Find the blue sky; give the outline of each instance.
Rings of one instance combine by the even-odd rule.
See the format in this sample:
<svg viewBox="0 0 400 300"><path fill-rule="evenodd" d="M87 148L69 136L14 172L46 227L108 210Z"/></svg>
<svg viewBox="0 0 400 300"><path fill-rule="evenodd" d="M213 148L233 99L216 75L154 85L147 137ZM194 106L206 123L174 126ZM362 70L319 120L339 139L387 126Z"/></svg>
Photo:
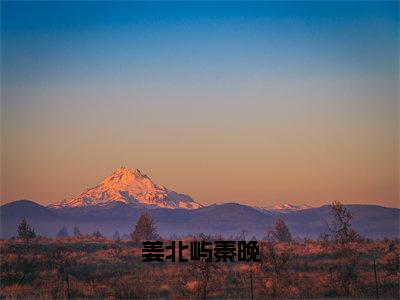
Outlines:
<svg viewBox="0 0 400 300"><path fill-rule="evenodd" d="M375 2L311 2L203 3L184 3L98 2L43 2L3 2L2 31L5 80L33 82L44 80L78 81L83 80L125 81L126 76L157 80L174 79L208 80L210 74L234 79L243 80L243 75L252 76L274 74L300 76L306 68L310 73L338 72L351 73L374 71L393 71L398 29L398 11L396 2L379 3ZM36 76L39 69L41 77Z"/></svg>
<svg viewBox="0 0 400 300"><path fill-rule="evenodd" d="M399 29L398 2L187 2L2 2L1 9L2 161L3 202L20 197L31 198L46 203L74 194L104 177L119 165L141 169L159 182L191 195L201 203L236 201L265 205L283 202L318 204L337 199L349 202L367 202L397 205L398 117L398 45ZM211 174L206 166L212 166Z"/></svg>

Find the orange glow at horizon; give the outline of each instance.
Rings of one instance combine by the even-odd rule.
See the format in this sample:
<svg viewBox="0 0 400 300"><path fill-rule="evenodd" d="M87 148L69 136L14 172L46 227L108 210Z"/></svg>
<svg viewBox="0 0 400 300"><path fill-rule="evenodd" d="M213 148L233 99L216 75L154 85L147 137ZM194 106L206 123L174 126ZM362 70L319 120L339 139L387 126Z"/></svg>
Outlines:
<svg viewBox="0 0 400 300"><path fill-rule="evenodd" d="M260 88L250 101L241 93L242 85L235 91L225 92L217 91L207 105L200 100L208 95L199 90L173 92L167 88L161 91L133 90L127 94L78 91L74 94L57 91L59 101L43 107L37 103L52 95L29 95L38 102L28 111L24 108L9 108L3 119L2 168L2 203L24 198L44 204L49 204L80 193L85 189L96 185L120 165L139 169L157 183L182 193L189 194L196 201L203 204L230 202L264 206L280 203L305 204L317 206L338 200L348 203L368 203L398 208L398 150L395 107L395 102L381 105L376 87L359 94L340 92L330 83L318 82L320 89L327 93L324 97L315 89L308 94L302 86L288 93L280 86ZM64 101L85 95L88 102L83 107L61 106ZM114 97L131 99L112 106L108 101ZM309 106L299 106L296 101L299 97L308 99ZM349 99L360 105L358 110L347 108ZM166 100L155 106L152 100L169 94ZM175 99L180 105L171 107L168 99ZM183 100L188 97L194 99L190 105ZM17 96L26 92L22 89ZM23 119L18 116L23 112Z"/></svg>

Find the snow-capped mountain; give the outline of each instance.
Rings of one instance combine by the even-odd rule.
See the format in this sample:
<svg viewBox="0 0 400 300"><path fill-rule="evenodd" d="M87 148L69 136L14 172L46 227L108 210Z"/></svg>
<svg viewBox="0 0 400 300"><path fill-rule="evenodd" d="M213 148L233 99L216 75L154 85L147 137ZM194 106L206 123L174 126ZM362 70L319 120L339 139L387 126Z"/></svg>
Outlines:
<svg viewBox="0 0 400 300"><path fill-rule="evenodd" d="M113 172L112 175L103 180L100 184L83 192L79 196L65 199L57 203L49 205L50 208L68 208L90 206L106 205L114 202L118 202L131 205L144 205L152 207L157 207L174 209L178 208L189 209L195 209L203 206L193 200L190 196L170 190L163 186L153 183L151 179L141 173L139 169L131 170L124 167L120 167Z"/></svg>
<svg viewBox="0 0 400 300"><path fill-rule="evenodd" d="M255 207L257 210L267 212L278 212L285 213L290 212L303 210L307 209L312 208L311 206L307 205L302 205L282 204L276 204L276 205L268 207Z"/></svg>

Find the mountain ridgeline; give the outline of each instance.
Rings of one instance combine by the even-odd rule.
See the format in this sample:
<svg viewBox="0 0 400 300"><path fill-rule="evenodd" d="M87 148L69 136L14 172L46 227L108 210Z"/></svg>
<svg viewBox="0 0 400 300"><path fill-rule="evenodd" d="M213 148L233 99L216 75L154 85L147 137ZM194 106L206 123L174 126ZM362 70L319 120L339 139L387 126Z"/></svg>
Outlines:
<svg viewBox="0 0 400 300"><path fill-rule="evenodd" d="M162 237L167 238L173 235L182 235L203 233L210 234L220 234L226 237L235 237L244 229L248 234L248 238L254 236L259 239L264 237L268 228L279 218L283 219L287 224L294 237L305 238L316 238L327 231L327 223L331 218L330 207L326 205L321 207L289 212L269 211L262 211L249 206L233 203L206 206L196 209L178 209L156 208L150 209L117 202L99 206L89 206L66 208L55 208L45 207L29 200L19 200L1 206L1 238L8 238L16 235L16 227L24 216L40 235L55 236L58 230L64 226L72 233L72 227L79 226L82 233L90 233L98 229L105 235L111 237L117 229L121 235L130 233L134 225L143 211L147 211L155 221L158 230ZM399 236L399 209L389 208L373 205L345 205L354 215L354 228L364 237L380 239L387 237L391 238Z"/></svg>
<svg viewBox="0 0 400 300"><path fill-rule="evenodd" d="M77 196L65 199L46 207L29 200L19 200L0 206L1 228L1 238L15 237L18 224L24 216L35 229L37 233L46 236L55 236L58 230L64 226L72 233L72 228L78 225L82 233L90 233L98 229L105 235L111 237L116 230L122 235L131 232L134 225L142 212L147 211L154 220L162 237L167 238L173 235L182 235L203 233L208 234L218 234L227 237L235 237L245 229L249 238L254 236L259 239L265 236L268 228L279 218L285 221L294 237L305 238L316 238L327 231L327 224L332 218L329 205L313 208L309 206L283 205L268 208L262 207L254 207L233 203L218 204L203 206L193 200L190 196L173 191L161 185L156 184L148 177L136 169L132 171L124 167L120 167L96 186L88 189ZM399 224L400 210L396 208L388 208L375 205L345 205L354 215L354 227L362 236L372 238L399 237Z"/></svg>

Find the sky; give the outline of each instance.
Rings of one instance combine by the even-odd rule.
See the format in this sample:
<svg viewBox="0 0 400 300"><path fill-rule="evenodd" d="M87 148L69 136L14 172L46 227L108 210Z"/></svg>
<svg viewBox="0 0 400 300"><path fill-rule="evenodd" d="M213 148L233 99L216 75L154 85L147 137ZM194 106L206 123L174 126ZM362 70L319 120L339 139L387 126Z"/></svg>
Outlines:
<svg viewBox="0 0 400 300"><path fill-rule="evenodd" d="M267 207L277 203L307 204L315 207L338 199L344 203L362 203L399 207L399 176L399 99L399 6L398 2L226 2L13 2L1 1L1 204L24 198L46 205L80 193L85 189L94 186L120 166L139 169L157 183L186 194L202 204L233 202Z"/></svg>

